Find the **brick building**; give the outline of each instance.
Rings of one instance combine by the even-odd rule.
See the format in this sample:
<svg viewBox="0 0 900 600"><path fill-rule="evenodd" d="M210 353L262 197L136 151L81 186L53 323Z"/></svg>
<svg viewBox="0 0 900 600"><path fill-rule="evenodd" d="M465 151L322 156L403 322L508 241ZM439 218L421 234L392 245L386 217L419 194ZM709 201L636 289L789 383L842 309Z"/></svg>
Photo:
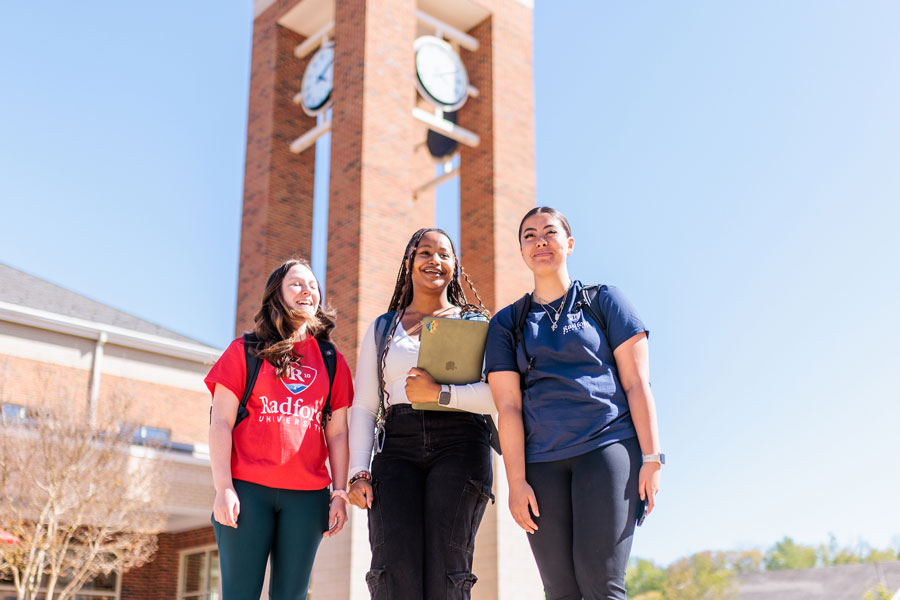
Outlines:
<svg viewBox="0 0 900 600"><path fill-rule="evenodd" d="M197 597L184 594L192 587L215 583L215 561L208 562L215 543L209 523L213 492L206 441L207 436L209 396L201 379L221 351L0 263L0 404L7 419L55 398L74 404L73 409L86 414L122 406L121 399L126 399L120 422L138 425L143 436L169 448L163 460L169 487L164 503L166 520L155 560L147 567L89 584L82 594L85 598L158 600ZM8 582L0 582L0 599L16 597ZM133 447L135 455L154 454L138 441Z"/></svg>

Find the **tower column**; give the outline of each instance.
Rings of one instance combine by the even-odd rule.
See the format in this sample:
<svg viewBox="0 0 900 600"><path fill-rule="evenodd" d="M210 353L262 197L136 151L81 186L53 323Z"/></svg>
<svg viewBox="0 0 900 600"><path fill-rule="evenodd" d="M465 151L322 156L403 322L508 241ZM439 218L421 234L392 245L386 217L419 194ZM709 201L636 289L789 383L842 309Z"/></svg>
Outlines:
<svg viewBox="0 0 900 600"><path fill-rule="evenodd" d="M258 306L267 276L280 263L296 254L308 260L311 254L315 152L311 150L300 154L292 154L289 149L290 142L303 132L315 126L315 119L306 115L291 99L299 91L302 75L310 57L298 60L293 53L295 46L305 40L303 36L276 23L286 9L276 2L254 20L247 138L236 322L236 335L251 328L253 314Z"/></svg>
<svg viewBox="0 0 900 600"><path fill-rule="evenodd" d="M385 310L393 288L402 252L410 235L418 228L434 225L434 202L426 197L413 202L412 191L416 184L430 175L414 167L413 149L422 136L411 116L416 91L413 43L416 36L415 0L348 0L335 4L335 27L334 100L331 149L327 292L338 312L340 323L335 334L339 347L348 352L347 360L354 366L356 357L350 355L350 349L356 349L369 323Z"/></svg>

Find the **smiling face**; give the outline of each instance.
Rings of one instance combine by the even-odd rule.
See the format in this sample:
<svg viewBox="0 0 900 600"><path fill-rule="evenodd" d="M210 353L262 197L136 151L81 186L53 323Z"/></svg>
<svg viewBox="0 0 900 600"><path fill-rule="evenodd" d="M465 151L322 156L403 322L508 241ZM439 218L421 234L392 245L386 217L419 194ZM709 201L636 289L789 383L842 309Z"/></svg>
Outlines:
<svg viewBox="0 0 900 600"><path fill-rule="evenodd" d="M455 263L455 257L450 240L444 235L436 231L429 231L422 236L415 251L411 268L411 276L414 293L419 290L444 290L454 277Z"/></svg>
<svg viewBox="0 0 900 600"><path fill-rule="evenodd" d="M526 219L522 224L520 239L522 257L529 269L538 274L556 271L565 266L566 258L572 253L574 246L574 240L567 232L561 221L556 216L546 213L536 213Z"/></svg>
<svg viewBox="0 0 900 600"><path fill-rule="evenodd" d="M302 264L295 264L286 273L281 283L281 294L286 306L293 310L304 312L314 317L321 299L318 283L312 271L306 266Z"/></svg>

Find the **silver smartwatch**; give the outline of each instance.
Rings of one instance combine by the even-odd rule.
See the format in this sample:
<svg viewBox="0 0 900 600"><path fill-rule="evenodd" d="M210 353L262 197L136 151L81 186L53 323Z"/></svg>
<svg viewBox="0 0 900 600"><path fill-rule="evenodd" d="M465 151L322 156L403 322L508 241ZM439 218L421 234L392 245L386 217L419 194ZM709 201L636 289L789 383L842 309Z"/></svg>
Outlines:
<svg viewBox="0 0 900 600"><path fill-rule="evenodd" d="M441 385L441 389L438 400L438 404L444 406L448 406L451 401L451 393L449 385Z"/></svg>
<svg viewBox="0 0 900 600"><path fill-rule="evenodd" d="M665 453L660 453L656 454L642 454L642 463L653 462L659 463L661 465L665 464Z"/></svg>

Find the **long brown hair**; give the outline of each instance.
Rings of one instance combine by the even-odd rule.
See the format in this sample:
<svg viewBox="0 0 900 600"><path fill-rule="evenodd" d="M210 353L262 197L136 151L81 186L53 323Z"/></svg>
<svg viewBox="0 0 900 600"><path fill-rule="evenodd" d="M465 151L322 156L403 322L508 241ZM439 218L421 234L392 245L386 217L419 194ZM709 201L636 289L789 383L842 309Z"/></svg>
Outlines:
<svg viewBox="0 0 900 600"><path fill-rule="evenodd" d="M413 300L412 267L418 246L423 236L430 232L436 232L442 235L449 241L454 259L454 272L451 280L447 287L447 297L451 304L460 308L462 313L477 313L489 317L490 313L485 307L476 289L459 262L458 256L450 236L444 230L437 228L423 228L415 232L410 239L404 252L404 256L399 269L393 294L387 312L397 311L387 335L385 347L379 359L381 367L381 378L379 382L385 402L389 399L389 394L385 388L383 375L386 356L393 336L407 308ZM478 305L469 303L461 285L460 276L463 277L476 298ZM383 412L383 405L379 409L379 418Z"/></svg>
<svg viewBox="0 0 900 600"><path fill-rule="evenodd" d="M278 266L270 275L266 284L260 307L254 317L254 332L263 344L261 349L257 351L257 356L270 362L276 369L277 376L282 376L295 358L293 354L293 346L299 339L298 329L305 323L307 334L324 341L330 341L330 335L335 326L334 312L324 306L324 301L321 297L314 316L289 307L284 300L281 290L282 282L290 270L297 265L303 265L311 270L309 262L303 259L294 257Z"/></svg>

